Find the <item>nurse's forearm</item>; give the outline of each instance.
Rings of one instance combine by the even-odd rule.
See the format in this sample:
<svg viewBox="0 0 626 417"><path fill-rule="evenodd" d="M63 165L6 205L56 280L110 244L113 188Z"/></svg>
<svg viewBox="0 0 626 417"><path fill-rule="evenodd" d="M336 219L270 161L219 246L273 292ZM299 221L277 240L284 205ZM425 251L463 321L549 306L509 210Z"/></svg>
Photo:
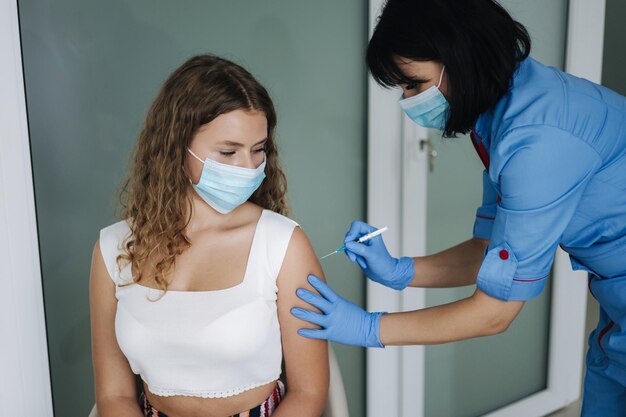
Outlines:
<svg viewBox="0 0 626 417"><path fill-rule="evenodd" d="M481 265L485 248L489 242L485 240L473 238L458 245L435 254L427 256L414 258L415 276L409 285L414 287L437 288L456 287L475 284L477 275Z"/></svg>
<svg viewBox="0 0 626 417"><path fill-rule="evenodd" d="M524 301L512 301L506 302L490 297L478 289L471 297L452 303L416 311L386 314L381 317L380 328L380 340L385 345L423 345L438 344L497 334L505 331L524 305Z"/></svg>

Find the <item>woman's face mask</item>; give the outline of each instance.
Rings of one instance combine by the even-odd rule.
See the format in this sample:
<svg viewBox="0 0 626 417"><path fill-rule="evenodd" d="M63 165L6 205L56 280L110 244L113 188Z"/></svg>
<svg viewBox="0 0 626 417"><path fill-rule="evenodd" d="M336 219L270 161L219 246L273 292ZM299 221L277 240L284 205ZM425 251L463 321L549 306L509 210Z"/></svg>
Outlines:
<svg viewBox="0 0 626 417"><path fill-rule="evenodd" d="M447 122L449 109L449 104L444 96L439 89L442 82L445 66L443 66L440 76L438 84L432 86L426 90L412 97L401 99L399 103L403 110L411 120L423 127L436 129L443 131Z"/></svg>
<svg viewBox="0 0 626 417"><path fill-rule="evenodd" d="M204 161L189 149L189 153L198 160L203 163L203 169L198 184L192 184L193 188L204 201L221 214L227 214L248 200L252 194L256 191L263 181L265 176L266 157L261 165L254 169L239 167L234 165L222 164L207 157Z"/></svg>

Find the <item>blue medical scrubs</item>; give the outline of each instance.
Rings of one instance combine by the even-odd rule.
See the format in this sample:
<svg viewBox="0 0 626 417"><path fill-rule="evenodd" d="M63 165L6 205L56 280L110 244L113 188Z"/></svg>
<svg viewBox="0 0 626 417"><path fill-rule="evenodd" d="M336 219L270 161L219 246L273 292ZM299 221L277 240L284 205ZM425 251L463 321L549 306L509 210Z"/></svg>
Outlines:
<svg viewBox="0 0 626 417"><path fill-rule="evenodd" d="M626 98L604 87L559 71L529 58L521 63L515 74L510 91L488 112L480 116L471 137L486 168L483 177L483 204L477 211L473 236L490 241L477 280L477 287L491 296L503 300L527 300L538 295L544 289L558 245L569 253L573 268L589 271L591 291L601 305L600 323L589 339L583 408L583 416L626 416Z"/></svg>

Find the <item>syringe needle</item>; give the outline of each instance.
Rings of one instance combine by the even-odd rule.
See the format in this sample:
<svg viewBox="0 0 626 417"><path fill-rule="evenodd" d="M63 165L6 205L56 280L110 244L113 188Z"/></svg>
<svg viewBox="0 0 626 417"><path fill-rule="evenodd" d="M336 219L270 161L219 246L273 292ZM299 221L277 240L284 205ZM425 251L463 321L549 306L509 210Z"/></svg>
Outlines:
<svg viewBox="0 0 626 417"><path fill-rule="evenodd" d="M338 251L334 251L320 258L320 260L324 259L336 253L338 253Z"/></svg>

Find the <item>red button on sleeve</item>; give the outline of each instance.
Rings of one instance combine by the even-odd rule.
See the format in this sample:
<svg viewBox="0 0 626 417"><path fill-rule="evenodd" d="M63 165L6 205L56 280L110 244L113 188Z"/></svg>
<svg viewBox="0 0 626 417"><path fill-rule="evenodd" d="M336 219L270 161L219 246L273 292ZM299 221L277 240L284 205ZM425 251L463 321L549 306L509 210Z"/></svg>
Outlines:
<svg viewBox="0 0 626 417"><path fill-rule="evenodd" d="M503 260L507 260L509 258L509 254L508 251L503 249L499 253L499 257Z"/></svg>

